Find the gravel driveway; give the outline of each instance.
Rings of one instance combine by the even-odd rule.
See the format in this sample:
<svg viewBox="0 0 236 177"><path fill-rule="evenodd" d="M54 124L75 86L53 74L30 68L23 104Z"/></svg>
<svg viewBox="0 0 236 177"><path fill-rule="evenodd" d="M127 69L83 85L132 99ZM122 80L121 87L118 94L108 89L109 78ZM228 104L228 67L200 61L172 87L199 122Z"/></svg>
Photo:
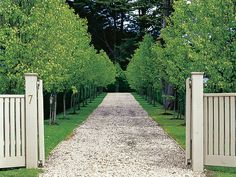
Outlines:
<svg viewBox="0 0 236 177"><path fill-rule="evenodd" d="M194 173L190 170L186 169L184 162L184 153L173 140L168 137L155 121L151 119L130 93L112 93L107 95L102 103L93 113L86 122L74 131L74 136L70 139L62 142L53 152L49 158L44 169L44 173L39 176L44 177L167 177L171 176L175 177L180 176L188 177L192 176L197 177L204 175L199 173Z"/></svg>

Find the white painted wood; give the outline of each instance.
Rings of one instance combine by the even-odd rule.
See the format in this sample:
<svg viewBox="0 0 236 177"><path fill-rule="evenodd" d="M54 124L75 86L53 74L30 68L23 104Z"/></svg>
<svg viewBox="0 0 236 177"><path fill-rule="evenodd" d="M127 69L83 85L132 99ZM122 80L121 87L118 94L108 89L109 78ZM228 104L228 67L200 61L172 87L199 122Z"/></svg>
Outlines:
<svg viewBox="0 0 236 177"><path fill-rule="evenodd" d="M189 77L186 81L186 108L185 113L186 125L186 165L188 165L188 164L191 159L191 92L190 83L190 79Z"/></svg>
<svg viewBox="0 0 236 177"><path fill-rule="evenodd" d="M213 155L213 135L214 137L213 132L213 123L214 125L213 116L213 97L209 97L208 100L208 110L209 116L208 114L209 118L209 126L208 124L209 131L208 129L209 135L208 133L209 143L208 141L209 145L208 150L209 154L208 152L209 155Z"/></svg>
<svg viewBox="0 0 236 177"><path fill-rule="evenodd" d="M204 151L203 138L204 140L203 131L204 131L203 126L203 73L192 73L192 123L193 121L192 128L192 166L194 171L198 171L202 172L204 168Z"/></svg>
<svg viewBox="0 0 236 177"><path fill-rule="evenodd" d="M225 155L228 156L229 156L230 146L230 124L229 126L230 122L229 117L230 110L229 107L230 109L229 97L225 97L225 111L224 109L225 115Z"/></svg>
<svg viewBox="0 0 236 177"><path fill-rule="evenodd" d="M7 95L0 95L0 98L24 98L24 95L9 95L5 94Z"/></svg>
<svg viewBox="0 0 236 177"><path fill-rule="evenodd" d="M204 162L205 165L217 166L236 167L235 140L235 132L236 134L235 125L235 118L236 120L235 113L236 110L235 105L235 97L222 96L218 98L214 96L214 155L209 155L205 153ZM215 153L217 152L216 144L217 146L217 141L218 137L220 139L218 140L219 148L218 146L219 153ZM219 133L217 138L217 124L216 122L218 119L218 126L219 128L218 133ZM210 96L205 96L204 99L209 97ZM205 138L206 140L207 136L205 133ZM205 125L203 126L206 126L206 122ZM217 110L218 107L218 112Z"/></svg>
<svg viewBox="0 0 236 177"><path fill-rule="evenodd" d="M209 121L208 116L208 97L204 97L204 162L205 160L205 156L208 155L208 151L209 153L208 148L208 119Z"/></svg>
<svg viewBox="0 0 236 177"><path fill-rule="evenodd" d="M206 158L205 165L218 166L236 167L236 160L235 156L231 156L217 155L213 155L211 156L207 156Z"/></svg>
<svg viewBox="0 0 236 177"><path fill-rule="evenodd" d="M25 132L25 126L26 128L25 123L25 98L21 99L21 150L22 156L25 156L26 153L24 152L26 151L25 146L26 142L25 141L25 135L26 137Z"/></svg>
<svg viewBox="0 0 236 177"><path fill-rule="evenodd" d="M16 124L16 156L21 156L21 138L20 134L21 135L20 116L21 112L20 111L20 98L16 98L16 121L15 120Z"/></svg>
<svg viewBox="0 0 236 177"><path fill-rule="evenodd" d="M214 97L214 153L212 154L217 155L219 154L219 130L218 132L219 128L219 115L218 117L219 109L219 104L218 97Z"/></svg>
<svg viewBox="0 0 236 177"><path fill-rule="evenodd" d="M236 97L236 93L204 93L204 96L213 97L229 97L233 96Z"/></svg>
<svg viewBox="0 0 236 177"><path fill-rule="evenodd" d="M26 120L25 118L26 124L26 167L29 168L37 168L38 166L38 134L37 107L37 74L25 74L25 96L26 104L25 102L26 110Z"/></svg>
<svg viewBox="0 0 236 177"><path fill-rule="evenodd" d="M0 167L3 168L9 168L20 167L24 167L25 165L25 157L7 157L9 158L4 158L2 162L0 159Z"/></svg>
<svg viewBox="0 0 236 177"><path fill-rule="evenodd" d="M42 166L44 166L45 162L45 153L44 136L44 111L43 94L43 81L41 80L39 81L38 94L38 130L39 142L38 140L39 146L39 161L40 161Z"/></svg>
<svg viewBox="0 0 236 177"><path fill-rule="evenodd" d="M10 110L9 105L9 98L5 98L4 104L5 106L5 157L9 157L10 155L10 127L9 125L10 121L9 108Z"/></svg>
<svg viewBox="0 0 236 177"><path fill-rule="evenodd" d="M12 157L16 156L16 152L15 154L16 151L15 146L16 148L15 143L15 100L14 98L10 98L10 156Z"/></svg>
<svg viewBox="0 0 236 177"><path fill-rule="evenodd" d="M0 158L1 160L4 156L4 135L3 137L4 133L4 129L5 130L4 126L3 122L4 123L3 119L4 119L3 103L4 102L3 98L0 98Z"/></svg>
<svg viewBox="0 0 236 177"><path fill-rule="evenodd" d="M25 84L25 95L0 95L0 168L22 167L26 166L28 168L38 168L38 160L40 160L43 166L45 160L44 139L44 131L43 98L43 94L42 81L40 81L39 89L38 91L37 84L37 74L26 74L25 77L26 79Z"/></svg>
<svg viewBox="0 0 236 177"><path fill-rule="evenodd" d="M231 125L230 123L231 127L231 154L230 152L231 156L235 156L236 155L235 152L235 143L236 145L235 136L236 131L235 122L236 116L235 112L236 114L235 100L236 102L235 97L231 97L230 100L230 115Z"/></svg>
<svg viewBox="0 0 236 177"><path fill-rule="evenodd" d="M224 135L225 137L224 128L224 97L219 97L219 122L220 126L219 124L220 130L220 136L219 141L220 139L219 145L220 145L219 147L220 155L224 155L224 145L225 147L224 140Z"/></svg>

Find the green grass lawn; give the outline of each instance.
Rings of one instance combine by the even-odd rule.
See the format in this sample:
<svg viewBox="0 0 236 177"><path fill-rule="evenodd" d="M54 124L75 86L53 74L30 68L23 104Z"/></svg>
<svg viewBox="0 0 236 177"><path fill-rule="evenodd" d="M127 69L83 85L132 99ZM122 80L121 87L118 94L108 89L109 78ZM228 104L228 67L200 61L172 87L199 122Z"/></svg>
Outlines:
<svg viewBox="0 0 236 177"><path fill-rule="evenodd" d="M68 110L68 119L62 119L63 115L59 114L57 118L58 122L58 125L49 126L47 121L45 121L45 149L46 157L48 157L51 151L63 140L70 137L71 136L74 129L79 125L85 121L88 117L97 107L102 101L106 95L106 93L102 94L98 97L91 103L90 103L85 107L81 107L81 110L76 114L71 114L72 111ZM23 168L19 169L15 169L1 170L0 173L0 177L37 177L38 175L42 170L38 169L28 169Z"/></svg>
<svg viewBox="0 0 236 177"><path fill-rule="evenodd" d="M181 147L185 148L185 131L184 120L173 119L173 115L162 115L165 111L162 105L158 105L155 107L152 105L146 102L143 98L138 95L134 93L133 95L140 104L148 113L168 134L169 135L179 143ZM213 174L213 176L218 177L236 177L236 168L216 167L207 167L207 169L212 171L208 174ZM167 113L169 113L173 114L174 113L170 111Z"/></svg>

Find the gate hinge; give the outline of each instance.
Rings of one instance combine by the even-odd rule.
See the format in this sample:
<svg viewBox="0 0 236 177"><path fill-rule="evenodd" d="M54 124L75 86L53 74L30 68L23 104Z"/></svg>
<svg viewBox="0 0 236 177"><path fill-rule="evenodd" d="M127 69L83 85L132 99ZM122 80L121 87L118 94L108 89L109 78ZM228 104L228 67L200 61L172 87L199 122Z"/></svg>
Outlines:
<svg viewBox="0 0 236 177"><path fill-rule="evenodd" d="M41 82L37 81L37 89L39 89L40 83Z"/></svg>
<svg viewBox="0 0 236 177"><path fill-rule="evenodd" d="M192 164L192 160L191 159L187 159L187 165L191 165Z"/></svg>
<svg viewBox="0 0 236 177"><path fill-rule="evenodd" d="M43 163L42 160L39 160L38 162L38 166L39 168L43 167Z"/></svg>
<svg viewBox="0 0 236 177"><path fill-rule="evenodd" d="M191 90L192 86L192 80L193 79L189 78L189 87Z"/></svg>

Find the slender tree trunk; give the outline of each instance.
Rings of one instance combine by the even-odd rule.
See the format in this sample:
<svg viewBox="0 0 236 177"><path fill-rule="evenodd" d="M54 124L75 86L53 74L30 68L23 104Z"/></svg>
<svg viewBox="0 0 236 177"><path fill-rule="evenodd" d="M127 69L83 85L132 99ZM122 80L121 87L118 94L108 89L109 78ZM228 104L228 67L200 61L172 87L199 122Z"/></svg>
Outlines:
<svg viewBox="0 0 236 177"><path fill-rule="evenodd" d="M85 89L85 105L89 104L88 103L88 98L87 100L88 96L88 90L86 86Z"/></svg>
<svg viewBox="0 0 236 177"><path fill-rule="evenodd" d="M157 94L155 90L154 91L154 106L156 106L156 96Z"/></svg>
<svg viewBox="0 0 236 177"><path fill-rule="evenodd" d="M93 87L89 86L89 101L91 104L92 100L92 88Z"/></svg>
<svg viewBox="0 0 236 177"><path fill-rule="evenodd" d="M50 108L50 115L49 124L51 125L52 124L53 114L53 96L51 93L49 98Z"/></svg>
<svg viewBox="0 0 236 177"><path fill-rule="evenodd" d="M73 92L71 95L70 104L70 108L74 107L73 106Z"/></svg>
<svg viewBox="0 0 236 177"><path fill-rule="evenodd" d="M72 94L74 95L73 98L73 114L76 114L76 94Z"/></svg>
<svg viewBox="0 0 236 177"><path fill-rule="evenodd" d="M57 93L55 93L54 96L54 113L53 124L56 124L57 123L56 119L57 109Z"/></svg>
<svg viewBox="0 0 236 177"><path fill-rule="evenodd" d="M81 94L81 89L79 87L78 92L78 99L77 97L78 101L77 99L78 104L77 107L78 105L77 110L80 110L80 106Z"/></svg>
<svg viewBox="0 0 236 177"><path fill-rule="evenodd" d="M66 118L66 91L64 91L63 98L63 116L65 120Z"/></svg>
<svg viewBox="0 0 236 177"><path fill-rule="evenodd" d="M83 101L82 102L82 106L85 107L85 89L83 85L81 91L82 89L82 95Z"/></svg>

